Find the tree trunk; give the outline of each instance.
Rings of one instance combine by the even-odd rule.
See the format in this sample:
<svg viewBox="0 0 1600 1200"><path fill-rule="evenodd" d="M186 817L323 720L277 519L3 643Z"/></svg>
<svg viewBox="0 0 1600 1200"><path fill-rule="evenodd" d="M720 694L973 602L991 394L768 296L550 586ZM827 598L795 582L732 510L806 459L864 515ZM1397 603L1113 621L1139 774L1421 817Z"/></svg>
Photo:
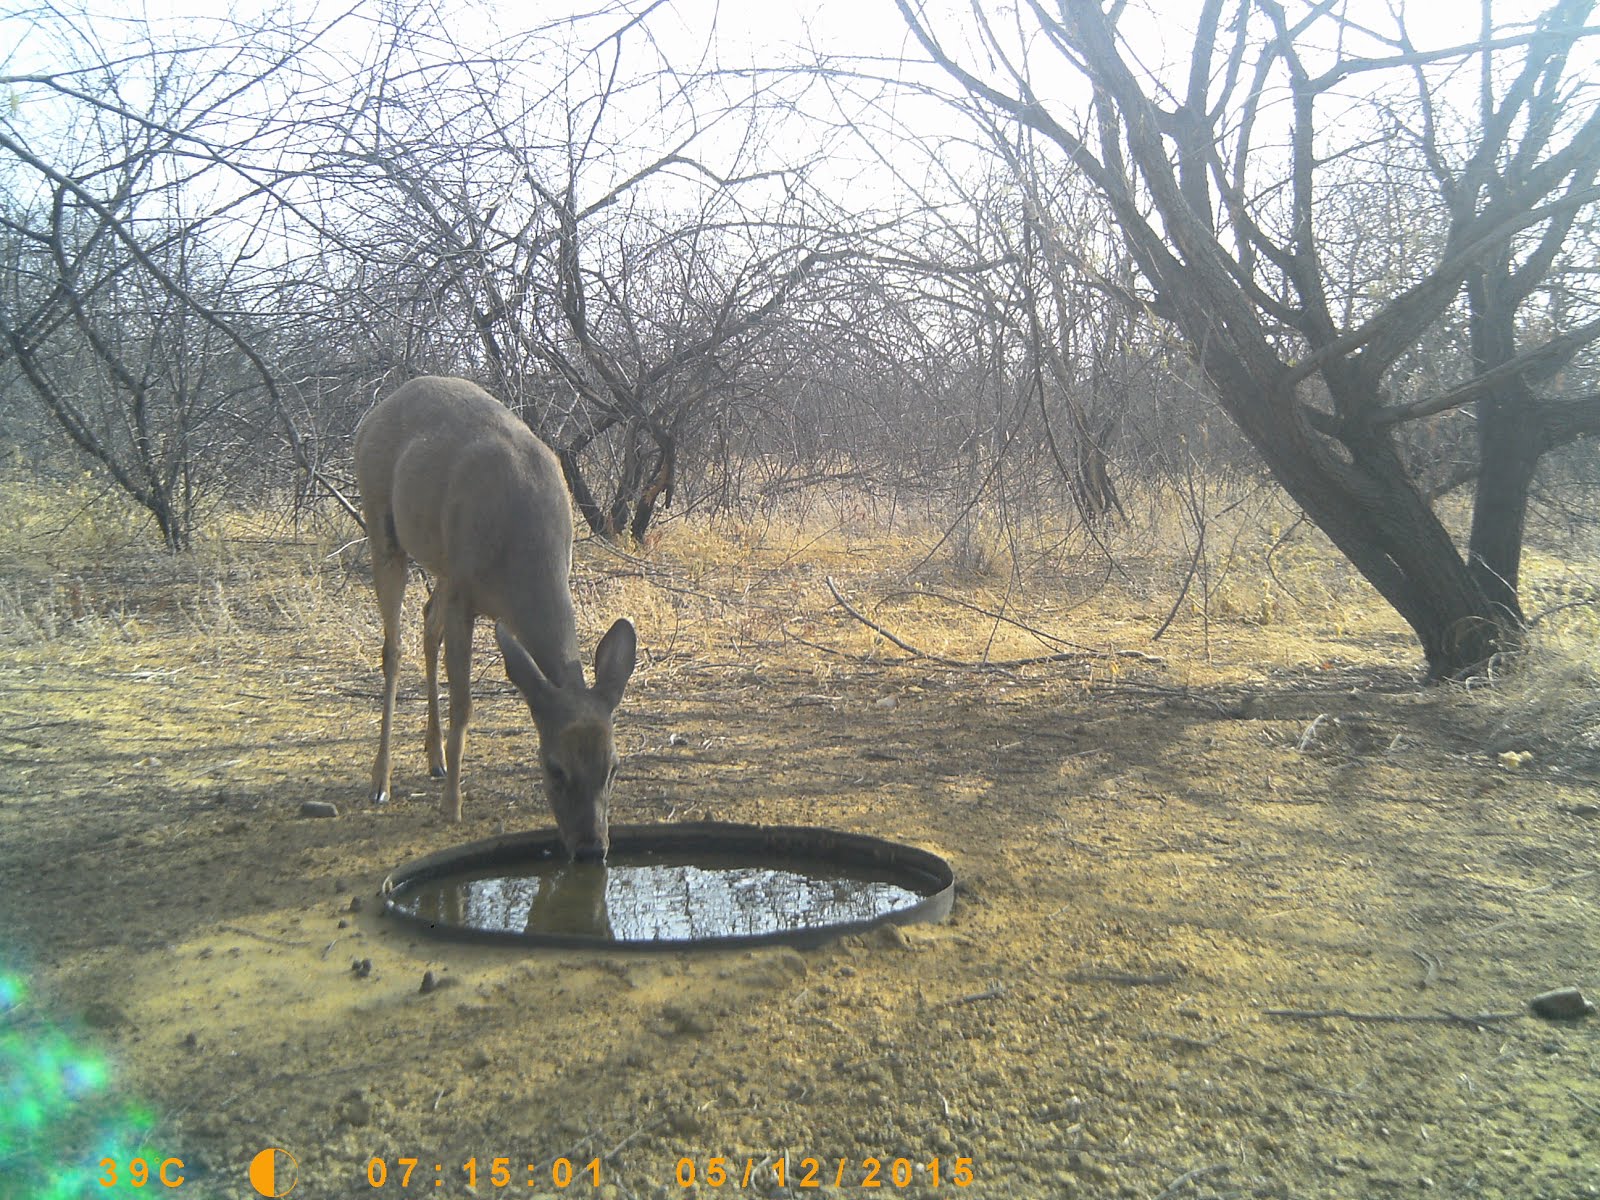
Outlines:
<svg viewBox="0 0 1600 1200"><path fill-rule="evenodd" d="M1545 447L1535 399L1525 381L1514 378L1478 402L1476 411L1479 468L1467 562L1484 591L1508 618L1521 625L1523 616L1518 599L1518 582L1527 504L1532 478ZM1474 370L1481 375L1512 360L1517 354L1514 289L1508 262L1503 255L1468 279L1469 327Z"/></svg>
<svg viewBox="0 0 1600 1200"><path fill-rule="evenodd" d="M1520 560L1524 540L1525 518L1532 481L1542 450L1542 432L1533 418L1535 407L1528 396L1501 393L1480 401L1477 411L1480 460L1468 554L1469 566L1480 587L1506 620L1520 625L1525 618L1518 599Z"/></svg>
<svg viewBox="0 0 1600 1200"><path fill-rule="evenodd" d="M1338 443L1313 431L1295 402L1262 394L1235 361L1213 353L1206 364L1225 408L1248 437L1284 489L1413 629L1421 643L1431 680L1469 676L1514 641L1513 628L1462 559L1449 534L1408 475L1387 430L1347 431Z"/></svg>
<svg viewBox="0 0 1600 1200"><path fill-rule="evenodd" d="M606 513L599 505L582 474L577 451L569 446L556 450L569 489L585 523L593 533L606 537Z"/></svg>

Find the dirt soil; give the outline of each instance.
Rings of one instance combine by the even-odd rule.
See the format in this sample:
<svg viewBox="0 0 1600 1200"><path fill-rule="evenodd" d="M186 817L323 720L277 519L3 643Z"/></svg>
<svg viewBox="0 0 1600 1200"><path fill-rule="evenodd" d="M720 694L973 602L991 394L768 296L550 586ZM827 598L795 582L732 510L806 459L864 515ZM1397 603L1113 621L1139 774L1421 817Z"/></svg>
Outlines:
<svg viewBox="0 0 1600 1200"><path fill-rule="evenodd" d="M1107 599L1061 617L1081 643L1138 651L987 671L901 654L834 605L818 572L791 564L731 597L696 576L593 565L581 589L586 638L637 601L644 658L617 721L625 762L613 822L701 819L822 825L903 840L947 856L961 880L952 918L805 950L607 955L464 948L421 939L379 913L378 884L396 864L458 842L550 822L533 779L533 731L482 630L463 826L443 826L423 759L419 655L406 663L393 803L364 799L378 716L376 617L361 568L292 547L207 567L76 563L9 571L0 693L0 955L27 987L0 1021L13 1046L64 1035L111 1066L103 1092L62 1107L0 1166L0 1195L40 1197L63 1162L99 1159L109 1113L142 1124L140 1152L184 1160L178 1189L89 1186L71 1194L248 1197L247 1164L267 1146L295 1156L300 1200L381 1195L662 1197L718 1191L825 1196L1120 1197L1496 1197L1554 1200L1600 1195L1600 1019L1545 1020L1527 1013L1530 996L1565 984L1600 993L1600 756L1505 758L1494 720L1458 690L1421 687L1414 642L1372 598L1358 617L1212 621L1207 662L1192 615L1151 644L1169 598L1133 607ZM839 581L861 607L889 586L865 571ZM874 617L933 638L907 606ZM302 818L305 800L337 804L337 819ZM941 657L977 658L951 635Z"/></svg>

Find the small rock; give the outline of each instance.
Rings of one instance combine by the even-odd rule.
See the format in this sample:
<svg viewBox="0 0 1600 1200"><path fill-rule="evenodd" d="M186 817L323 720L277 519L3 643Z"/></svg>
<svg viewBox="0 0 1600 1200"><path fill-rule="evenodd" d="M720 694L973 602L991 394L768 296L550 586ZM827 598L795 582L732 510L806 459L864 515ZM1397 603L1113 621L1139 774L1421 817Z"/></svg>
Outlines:
<svg viewBox="0 0 1600 1200"><path fill-rule="evenodd" d="M1498 754L1497 758L1500 765L1507 770L1518 770L1526 763L1533 759L1533 753L1526 751L1505 751Z"/></svg>
<svg viewBox="0 0 1600 1200"><path fill-rule="evenodd" d="M338 814L337 806L329 801L303 801L299 809L299 816L306 818L336 818Z"/></svg>
<svg viewBox="0 0 1600 1200"><path fill-rule="evenodd" d="M362 899L358 896L353 896L347 906L346 911L353 913L358 913L362 911L363 907Z"/></svg>
<svg viewBox="0 0 1600 1200"><path fill-rule="evenodd" d="M371 976L373 969L373 964L371 958L364 958L351 961L351 970L357 979L364 979Z"/></svg>
<svg viewBox="0 0 1600 1200"><path fill-rule="evenodd" d="M1530 1009L1538 1016L1553 1019L1575 1019L1593 1014L1597 1007L1576 987L1566 987L1545 992L1534 997L1530 1002Z"/></svg>
<svg viewBox="0 0 1600 1200"><path fill-rule="evenodd" d="M427 970L423 975L419 989L420 994L427 994L440 989L456 985L460 981L453 976L438 976L431 970Z"/></svg>
<svg viewBox="0 0 1600 1200"><path fill-rule="evenodd" d="M687 736L681 733L674 732L670 734L667 740L668 747L675 748L685 747L689 745L689 740Z"/></svg>
<svg viewBox="0 0 1600 1200"><path fill-rule="evenodd" d="M885 696L875 701L875 707L888 710L896 708L898 704L898 699L894 696Z"/></svg>

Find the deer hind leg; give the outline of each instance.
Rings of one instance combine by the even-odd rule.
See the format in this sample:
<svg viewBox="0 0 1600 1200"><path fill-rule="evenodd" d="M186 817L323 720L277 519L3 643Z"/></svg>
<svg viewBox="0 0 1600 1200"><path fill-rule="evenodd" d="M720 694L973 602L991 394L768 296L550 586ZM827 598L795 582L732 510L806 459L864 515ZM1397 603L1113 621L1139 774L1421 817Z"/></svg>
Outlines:
<svg viewBox="0 0 1600 1200"><path fill-rule="evenodd" d="M397 547L385 549L374 543L372 560L374 581L384 628L382 668L384 678L381 728L378 753L372 769L370 798L375 803L385 803L391 795L391 740L401 654L399 639L400 616L409 573L406 557Z"/></svg>
<svg viewBox="0 0 1600 1200"><path fill-rule="evenodd" d="M424 608L423 635L428 707L425 746L431 777L441 778L447 774L442 748L441 727L439 712L438 661L440 645L443 638L443 604L438 602L438 591L429 596Z"/></svg>
<svg viewBox="0 0 1600 1200"><path fill-rule="evenodd" d="M436 593L442 631L449 700L449 729L445 753L446 781L441 813L446 821L459 822L462 818L461 773L472 703L470 694L472 641L474 615L466 606Z"/></svg>

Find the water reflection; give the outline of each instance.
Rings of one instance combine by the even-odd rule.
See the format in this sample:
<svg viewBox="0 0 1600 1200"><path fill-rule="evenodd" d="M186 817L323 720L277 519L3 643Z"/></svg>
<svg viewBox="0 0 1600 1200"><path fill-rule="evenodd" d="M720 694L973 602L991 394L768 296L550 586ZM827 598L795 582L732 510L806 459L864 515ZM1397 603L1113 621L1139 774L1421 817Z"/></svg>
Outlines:
<svg viewBox="0 0 1600 1200"><path fill-rule="evenodd" d="M922 899L912 890L833 863L805 864L786 859L778 866L741 856L725 859L635 855L600 866L548 861L431 881L396 899L400 907L425 919L451 925L499 931L580 934L626 943L757 935L814 928L873 919Z"/></svg>
<svg viewBox="0 0 1600 1200"><path fill-rule="evenodd" d="M548 874L537 878L535 891L522 927L528 933L545 932L615 938L608 911L607 869L604 865L572 863L560 866ZM514 881L489 879L480 881L480 885Z"/></svg>

